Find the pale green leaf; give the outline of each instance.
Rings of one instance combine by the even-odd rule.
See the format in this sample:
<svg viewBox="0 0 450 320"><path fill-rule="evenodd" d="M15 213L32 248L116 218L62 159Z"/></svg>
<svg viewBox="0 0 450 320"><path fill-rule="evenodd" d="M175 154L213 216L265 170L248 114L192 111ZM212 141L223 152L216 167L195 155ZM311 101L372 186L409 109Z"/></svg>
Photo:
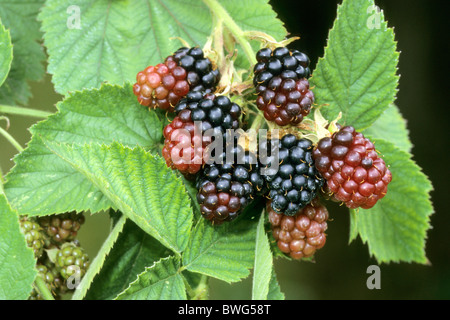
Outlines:
<svg viewBox="0 0 450 320"><path fill-rule="evenodd" d="M13 52L10 35L8 30L6 30L0 20L0 86L2 85L6 78L8 74L10 69L13 56Z"/></svg>
<svg viewBox="0 0 450 320"><path fill-rule="evenodd" d="M271 277L269 285L269 291L267 296L267 300L283 300L286 298L285 297L284 293L282 293L277 279L276 274L274 269L272 269Z"/></svg>
<svg viewBox="0 0 450 320"><path fill-rule="evenodd" d="M136 225L135 223L128 219L121 234L116 243L107 257L101 271L94 280L86 296L87 300L107 300L112 299L127 288L131 282L135 280L138 274L144 272L145 268L152 265L160 259L169 255L170 251Z"/></svg>
<svg viewBox="0 0 450 320"><path fill-rule="evenodd" d="M45 0L14 1L6 0L0 0L0 16L5 27L10 29L14 57L8 77L3 85L0 89L0 103L4 104L13 105L17 103L26 104L31 94L29 85L29 81L36 81L41 79L44 74L44 69L43 62L45 59L43 48L39 42L41 38L40 25L36 18L39 11Z"/></svg>
<svg viewBox="0 0 450 320"><path fill-rule="evenodd" d="M369 127L395 99L399 77L396 74L399 54L396 50L396 45L393 30L387 27L382 10L378 14L373 0L345 0L338 8L337 17L328 37L328 41L324 56L319 61L310 80L317 103L326 119L333 120L342 111L341 124L353 126L359 130Z"/></svg>
<svg viewBox="0 0 450 320"><path fill-rule="evenodd" d="M150 267L146 268L144 272L140 274L136 280L124 291L118 295L117 300L185 300L187 299L185 286L183 278L180 272L180 264L179 259L172 257L168 257L160 260Z"/></svg>
<svg viewBox="0 0 450 320"><path fill-rule="evenodd" d="M192 231L188 245L183 255L183 265L187 270L200 273L220 279L227 282L237 282L249 275L249 269L253 266L254 260L256 228L256 222L242 219L229 223L218 226L213 226L210 221L203 219L198 222L196 226Z"/></svg>
<svg viewBox="0 0 450 320"><path fill-rule="evenodd" d="M269 283L271 282L273 267L273 261L269 243L264 227L265 217L264 210L260 217L256 232L255 258L253 276L252 297L253 300L265 300L268 298L269 288Z"/></svg>
<svg viewBox="0 0 450 320"><path fill-rule="evenodd" d="M98 188L113 205L145 231L155 238L168 248L179 254L183 251L187 244L189 233L192 223L193 216L189 198L182 182L166 164L160 156L151 154L138 147L131 149L115 143L109 146L96 144L86 145L75 144L71 146L58 144L53 142L45 142L48 149L84 176L86 180Z"/></svg>
<svg viewBox="0 0 450 320"><path fill-rule="evenodd" d="M392 173L393 180L388 186L388 191L385 197L379 200L373 208L366 210L362 209L351 211L351 223L350 240L352 240L359 234L363 242L368 244L370 254L374 256L379 262L398 262L402 261L409 262L428 263L425 252L425 247L427 235L427 231L430 227L429 221L430 215L434 212L430 199L430 193L432 189L431 183L418 165L411 159L411 155L401 150L389 142L379 139L374 140L377 150L381 152Z"/></svg>
<svg viewBox="0 0 450 320"><path fill-rule="evenodd" d="M94 212L105 210L111 206L111 202L93 185L80 173L46 148L41 139L62 143L103 143L107 144L117 141L124 145L132 146L139 145L149 150L159 150L162 137L162 124L157 114L138 104L133 94L131 85L127 84L123 87L108 85L103 85L100 89L88 90L71 94L61 102L57 104L58 112L31 128L33 136L27 148L15 158L16 165L7 176L8 181L5 186L5 191L12 206L22 214L37 215L45 215L76 210L80 212L90 210Z"/></svg>
<svg viewBox="0 0 450 320"><path fill-rule="evenodd" d="M383 139L392 143L398 147L402 150L406 152L411 152L412 148L412 144L409 138L409 132L406 125L406 120L402 116L397 106L395 105L390 105L381 115L370 127L363 131L363 135L369 135L375 138Z"/></svg>
<svg viewBox="0 0 450 320"><path fill-rule="evenodd" d="M212 30L212 20L209 10L202 1L194 0L179 1L175 0L156 1L152 0L119 1L107 0L82 0L75 3L70 0L48 0L39 17L42 22L45 44L50 57L48 70L53 76L56 91L63 94L69 91L97 87L104 81L114 84L120 84L126 81L134 81L137 73L148 66L162 63L166 57L182 46L181 42L173 37L182 37L192 46L203 46ZM243 30L258 30L267 32L279 39L287 35L285 30L266 0L253 0L245 2L238 0L220 1ZM77 25L77 12L79 12L79 25ZM72 10L67 10L71 6Z"/></svg>
<svg viewBox="0 0 450 320"><path fill-rule="evenodd" d="M32 285L37 273L34 268L36 262L34 256L32 249L28 248L23 234L21 233L19 225L19 217L17 213L11 209L3 194L0 194L0 300L23 300L27 299L32 289Z"/></svg>

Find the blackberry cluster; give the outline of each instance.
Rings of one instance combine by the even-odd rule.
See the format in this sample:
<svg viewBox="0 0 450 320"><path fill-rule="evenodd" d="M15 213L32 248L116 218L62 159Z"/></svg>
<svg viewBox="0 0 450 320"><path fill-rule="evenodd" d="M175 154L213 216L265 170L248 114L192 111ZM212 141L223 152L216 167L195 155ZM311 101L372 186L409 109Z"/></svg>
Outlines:
<svg viewBox="0 0 450 320"><path fill-rule="evenodd" d="M320 190L324 183L323 179L316 169L312 155L314 146L310 140L304 138L300 139L291 134L286 134L280 140L273 142L278 145L278 155L271 155L268 159L268 163L272 164L268 169L268 173L264 175L269 191L268 197L271 201L271 206L274 211L290 216L294 215L312 201ZM271 169L276 160L279 163L278 170Z"/></svg>
<svg viewBox="0 0 450 320"><path fill-rule="evenodd" d="M290 124L295 125L300 123L304 117L308 115L314 102L314 95L309 87L309 83L307 79L310 75L309 62L308 56L296 50L291 51L285 47L278 47L272 51L270 48L264 48L258 51L256 55L257 62L254 67L254 77L253 82L258 96L256 102L259 109L262 110L266 119L274 122L280 126L284 126Z"/></svg>
<svg viewBox="0 0 450 320"><path fill-rule="evenodd" d="M344 202L347 207L352 208L356 208L360 207L366 209L372 208L379 199L383 198L387 191L387 186L392 181L392 176L383 159L379 157L372 142L363 135L350 126L345 126L331 136L321 139L318 144L313 153L315 164L318 170L327 181L327 189L331 192L333 197L338 201Z"/></svg>
<svg viewBox="0 0 450 320"><path fill-rule="evenodd" d="M229 98L225 96L216 96L212 94L204 94L199 91L190 91L186 97L179 102L175 108L177 115L172 122L165 127L163 132L165 140L162 154L165 159L168 166L177 169L187 177L194 175L199 172L206 159L206 147L213 141L215 136L219 134L226 138L226 131L230 129L235 130L239 128L239 121L241 114L241 107L235 103L231 102ZM200 124L195 135L195 123Z"/></svg>
<svg viewBox="0 0 450 320"><path fill-rule="evenodd" d="M189 48L182 47L173 54L165 59L164 63L160 63L155 66L150 66L137 74L136 78L136 82L133 87L133 91L141 105L151 108L160 108L164 110L173 111L175 105L190 91L203 91L212 90L219 83L219 71L213 68L211 61L207 58L205 58L202 49L197 47Z"/></svg>
<svg viewBox="0 0 450 320"><path fill-rule="evenodd" d="M313 256L316 251L324 246L326 242L327 221L329 216L328 211L320 202L317 197L311 202L297 212L293 217L282 213L278 213L273 210L269 201L267 204L268 217L271 226L272 234L277 243L278 248L284 253L295 259L307 258Z"/></svg>
<svg viewBox="0 0 450 320"><path fill-rule="evenodd" d="M54 292L58 287L58 273L53 271L55 270L51 268L50 268L40 261L38 261L36 265L36 269L38 273L38 276L42 278L43 279L45 284L49 291ZM43 298L40 293L34 287L29 297L29 300L43 300Z"/></svg>
<svg viewBox="0 0 450 320"><path fill-rule="evenodd" d="M232 221L238 216L251 200L264 192L264 181L260 173L260 168L257 157L254 153L245 150L239 146L234 147L231 153L233 157L232 161L226 163L226 156L225 152L221 155L219 161L223 164L206 164L203 171L198 175L197 182L197 187L198 191L197 198L203 217L211 221L214 225L218 225L226 221Z"/></svg>
<svg viewBox="0 0 450 320"><path fill-rule="evenodd" d="M25 217L21 217L20 222L20 227L23 234L24 234L27 246L33 249L34 255L37 258L39 258L43 255L46 242L47 241L46 236L41 227L34 219L29 218Z"/></svg>
<svg viewBox="0 0 450 320"><path fill-rule="evenodd" d="M38 221L40 225L44 230L49 238L56 244L63 244L64 242L71 241L75 239L80 228L83 223L84 225L85 219L83 213L69 212L55 215L39 217Z"/></svg>
<svg viewBox="0 0 450 320"><path fill-rule="evenodd" d="M83 277L86 271L90 264L89 258L82 248L75 243L71 242L63 245L57 252L56 257L55 265L64 280L67 280L70 276L75 274L75 272L79 272L80 278Z"/></svg>

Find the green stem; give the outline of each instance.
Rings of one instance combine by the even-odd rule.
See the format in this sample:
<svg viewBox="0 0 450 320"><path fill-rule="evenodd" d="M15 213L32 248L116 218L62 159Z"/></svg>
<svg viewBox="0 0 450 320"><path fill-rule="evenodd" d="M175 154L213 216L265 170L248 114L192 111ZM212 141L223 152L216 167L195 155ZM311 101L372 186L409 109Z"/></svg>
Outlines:
<svg viewBox="0 0 450 320"><path fill-rule="evenodd" d="M45 300L55 300L51 292L45 283L45 282L42 277L38 274L36 278L34 283L36 288L44 299Z"/></svg>
<svg viewBox="0 0 450 320"><path fill-rule="evenodd" d="M256 59L255 54L248 40L247 40L245 32L241 29L231 17L225 9L221 6L217 0L202 0L208 6L212 13L214 15L222 19L223 23L235 38L236 40L241 46L246 55L251 66L257 63Z"/></svg>
<svg viewBox="0 0 450 320"><path fill-rule="evenodd" d="M124 225L126 221L126 216L122 214L122 215L116 223L113 228L108 237L105 241L94 259L91 264L83 278L77 287L72 297L72 300L79 300L83 299L87 292L94 278L101 269L106 258L123 229Z"/></svg>
<svg viewBox="0 0 450 320"><path fill-rule="evenodd" d="M7 131L0 127L0 134L4 136L19 152L22 152L24 150L21 146Z"/></svg>
<svg viewBox="0 0 450 320"><path fill-rule="evenodd" d="M27 116L30 117L45 118L52 114L52 113L45 111L27 108L19 107L18 106L0 105L0 113L12 114L17 115Z"/></svg>

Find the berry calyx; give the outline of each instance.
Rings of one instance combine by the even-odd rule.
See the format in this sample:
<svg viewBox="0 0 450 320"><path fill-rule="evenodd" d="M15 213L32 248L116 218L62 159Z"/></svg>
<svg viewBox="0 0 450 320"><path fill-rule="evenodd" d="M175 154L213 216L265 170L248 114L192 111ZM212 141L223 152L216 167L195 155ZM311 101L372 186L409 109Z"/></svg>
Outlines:
<svg viewBox="0 0 450 320"><path fill-rule="evenodd" d="M360 207L366 209L372 208L376 204L378 200L384 197L387 191L387 186L392 180L392 175L385 163L383 159L378 156L373 143L362 134L358 132L351 126L346 126L336 132L330 137L326 137L321 139L313 153L315 164L318 170L327 181L327 188L332 195L337 201L344 202L347 207L353 209Z"/></svg>
<svg viewBox="0 0 450 320"><path fill-rule="evenodd" d="M268 218L271 226L272 234L277 243L278 248L284 253L294 259L299 260L303 258L307 258L313 256L317 250L322 248L326 242L327 221L329 217L328 210L319 201L316 197L312 202L301 209L293 216L286 215L282 213L278 213L272 209L270 202L267 203Z"/></svg>

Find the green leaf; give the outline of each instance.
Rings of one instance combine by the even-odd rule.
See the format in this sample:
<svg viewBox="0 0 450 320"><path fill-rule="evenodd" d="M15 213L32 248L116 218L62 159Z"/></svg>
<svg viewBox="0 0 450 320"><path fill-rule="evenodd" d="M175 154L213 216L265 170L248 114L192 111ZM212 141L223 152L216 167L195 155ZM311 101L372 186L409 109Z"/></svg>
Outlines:
<svg viewBox="0 0 450 320"><path fill-rule="evenodd" d="M44 69L43 62L45 59L43 48L39 42L41 38L40 25L36 19L38 13L45 0L16 1L4 0L0 0L0 16L5 27L10 30L13 47L13 59L10 72L4 84L0 89L0 103L9 105L13 105L17 103L26 104L31 94L28 82L40 80L44 74Z"/></svg>
<svg viewBox="0 0 450 320"><path fill-rule="evenodd" d="M74 9L78 7L81 17L79 28L73 28L76 24L68 23L73 27L67 28L68 22L73 22L76 17L76 10L68 14L67 9L74 4L72 0L48 0L39 17L42 22L45 43L49 56L48 70L53 76L56 91L63 94L69 91L97 87L104 81L114 84L120 84L126 81L134 81L137 73L148 66L163 62L166 57L183 45L173 37L181 37L193 45L203 46L212 29L212 20L208 9L202 1L194 0L181 1L173 0L158 1L148 0L121 1L103 0L94 1L88 0L77 1ZM227 0L222 3L244 30L255 29L266 31L277 38L282 38L287 33L266 0L252 0L245 3L239 0Z"/></svg>
<svg viewBox="0 0 450 320"><path fill-rule="evenodd" d="M11 209L3 194L0 194L0 285L0 300L23 300L27 299L32 289L32 285L37 273L34 268L36 263L33 252L27 245L23 234L21 233L19 223L19 217L17 213Z"/></svg>
<svg viewBox="0 0 450 320"><path fill-rule="evenodd" d="M91 262L89 267L82 280L76 289L72 296L72 300L79 300L83 299L86 293L94 279L95 276L99 273L103 266L107 255L109 254L114 245L118 239L120 234L122 231L127 220L126 216L122 215L116 223L94 258Z"/></svg>
<svg viewBox="0 0 450 320"><path fill-rule="evenodd" d="M123 231L109 254L106 258L101 271L94 280L86 296L87 300L107 300L112 299L127 288L131 282L135 280L138 274L144 272L145 268L152 265L160 259L169 255L170 251L136 225L133 221L127 219Z"/></svg>
<svg viewBox="0 0 450 320"><path fill-rule="evenodd" d="M253 275L252 298L254 300L266 300L268 297L269 287L269 283L271 282L273 266L273 261L269 243L264 227L265 217L264 210L260 217L256 232L255 258Z"/></svg>
<svg viewBox="0 0 450 320"><path fill-rule="evenodd" d="M46 142L47 148L70 165L96 187L110 200L113 205L145 231L162 243L162 244L179 255L187 245L189 232L191 228L193 216L189 198L182 182L160 156L151 154L139 147L131 149L114 142L111 146L101 145L63 145L52 142Z"/></svg>
<svg viewBox="0 0 450 320"><path fill-rule="evenodd" d="M220 279L229 283L239 281L249 275L249 270L253 265L254 261L255 243L255 236L256 222L252 221L240 219L233 222L218 226L213 226L210 221L203 219L198 222L196 226L192 231L188 245L183 255L183 265L187 270L200 273Z"/></svg>
<svg viewBox="0 0 450 320"><path fill-rule="evenodd" d="M8 75L13 57L13 52L10 35L9 31L5 29L0 19L0 86L2 85Z"/></svg>
<svg viewBox="0 0 450 320"><path fill-rule="evenodd" d="M396 146L402 150L406 152L411 152L412 148L412 144L409 138L409 132L406 125L406 121L401 114L397 106L392 104L384 111L381 115L370 127L363 131L363 135L368 135L378 139L383 139L392 143Z"/></svg>
<svg viewBox="0 0 450 320"><path fill-rule="evenodd" d="M369 127L395 99L399 77L396 74L399 54L396 49L393 30L387 27L384 17L383 12L377 13L373 0L345 0L338 8L337 17L333 27L329 33L328 42L323 59L321 57L310 81L316 98L316 103L321 106L322 113L326 119L330 120L334 119L342 112L341 124L353 126L359 130Z"/></svg>
<svg viewBox="0 0 450 320"><path fill-rule="evenodd" d="M283 300L285 299L285 295L281 291L279 284L277 280L276 274L274 269L272 269L271 277L269 285L269 291L267 296L267 300Z"/></svg>
<svg viewBox="0 0 450 320"><path fill-rule="evenodd" d="M115 299L119 300L186 300L187 299L185 286L183 278L180 272L180 260L174 257L168 257L160 260L150 267L146 268L144 272L140 274L136 280L130 284L130 286Z"/></svg>
<svg viewBox="0 0 450 320"><path fill-rule="evenodd" d="M51 152L42 142L42 138L51 141L62 143L99 143L109 144L115 141L119 141L124 145L132 146L139 145L149 150L159 150L162 137L162 123L155 112L149 112L147 108L140 106L133 95L131 85L127 84L123 87L108 85L103 85L100 89L88 90L71 94L61 102L57 104L58 112L31 128L33 136L27 148L15 158L16 165L7 176L8 181L5 186L5 191L13 207L22 214L37 215L45 215L76 210L80 212L89 210L96 212L108 209L112 203L93 185L86 178L67 163Z"/></svg>
<svg viewBox="0 0 450 320"><path fill-rule="evenodd" d="M392 173L393 180L388 186L388 191L385 197L378 201L374 207L367 210L351 211L351 223L350 240L354 239L359 234L363 242L368 244L370 254L374 256L379 262L397 262L402 261L409 262L428 263L425 253L426 232L430 228L429 217L434 212L430 199L430 193L432 189L431 183L418 165L411 159L411 155L401 150L389 142L380 139L374 140L377 150L381 152Z"/></svg>

